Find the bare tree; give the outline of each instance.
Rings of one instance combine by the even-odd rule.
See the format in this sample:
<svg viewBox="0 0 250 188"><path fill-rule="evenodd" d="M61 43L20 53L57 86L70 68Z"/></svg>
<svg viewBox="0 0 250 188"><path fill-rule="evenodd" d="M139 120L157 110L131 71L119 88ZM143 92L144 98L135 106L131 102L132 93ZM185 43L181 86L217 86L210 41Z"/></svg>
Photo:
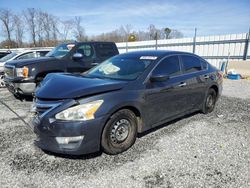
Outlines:
<svg viewBox="0 0 250 188"><path fill-rule="evenodd" d="M24 12L24 16L26 20L26 24L28 25L28 28L30 32L32 39L33 45L36 46L37 46L36 39L37 26L36 22L37 14L37 10L33 8L29 8L25 11Z"/></svg>
<svg viewBox="0 0 250 188"><path fill-rule="evenodd" d="M23 45L24 29L24 24L22 20L23 20L22 15L15 15L13 16L14 26L15 37L16 39L17 47L22 47Z"/></svg>
<svg viewBox="0 0 250 188"><path fill-rule="evenodd" d="M71 20L66 20L61 22L62 26L62 32L60 34L63 41L66 41L68 38L68 36L72 30L73 25L73 21Z"/></svg>
<svg viewBox="0 0 250 188"><path fill-rule="evenodd" d="M78 41L82 41L86 40L85 31L86 30L82 27L81 23L82 21L82 17L76 16L74 20L74 27L75 25L74 33L75 37Z"/></svg>
<svg viewBox="0 0 250 188"><path fill-rule="evenodd" d="M59 22L59 18L55 16L51 15L50 18L51 28L52 40L55 42L57 42L58 38L59 31L58 26Z"/></svg>
<svg viewBox="0 0 250 188"><path fill-rule="evenodd" d="M47 21L48 23L47 13L42 12L44 11L38 10L37 9L35 23L36 29L36 33L38 46L43 46L44 44L44 40L49 40L49 31L47 31ZM49 26L48 27L49 29Z"/></svg>
<svg viewBox="0 0 250 188"><path fill-rule="evenodd" d="M9 46L11 43L11 33L13 30L13 17L12 12L8 9L0 9L0 20L2 21L3 25L4 32L7 34L7 39L9 42Z"/></svg>

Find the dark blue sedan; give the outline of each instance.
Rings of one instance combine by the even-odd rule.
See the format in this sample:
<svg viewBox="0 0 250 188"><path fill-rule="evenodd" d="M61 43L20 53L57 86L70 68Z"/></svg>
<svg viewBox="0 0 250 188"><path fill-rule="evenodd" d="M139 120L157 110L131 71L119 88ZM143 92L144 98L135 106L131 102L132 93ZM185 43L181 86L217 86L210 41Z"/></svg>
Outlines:
<svg viewBox="0 0 250 188"><path fill-rule="evenodd" d="M105 61L82 75L64 74L49 74L40 85L35 94L35 100L34 107L35 115L33 120L34 132L39 136L35 143L41 148L52 152L78 155L90 153L102 150L109 154L118 154L130 148L134 143L138 134L157 126L195 111L200 111L206 114L213 111L216 102L222 91L222 75L216 68L212 66L204 59L196 55L189 53L173 51L142 51L138 52L132 52L115 56Z"/></svg>

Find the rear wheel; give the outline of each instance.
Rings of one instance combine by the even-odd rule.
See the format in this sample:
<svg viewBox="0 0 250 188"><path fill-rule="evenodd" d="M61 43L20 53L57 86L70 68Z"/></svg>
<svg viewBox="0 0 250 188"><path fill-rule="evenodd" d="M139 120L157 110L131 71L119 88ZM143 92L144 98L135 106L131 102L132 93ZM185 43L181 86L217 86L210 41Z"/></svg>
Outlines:
<svg viewBox="0 0 250 188"><path fill-rule="evenodd" d="M205 114L209 113L213 111L215 107L217 97L216 93L214 89L210 88L208 91L207 96L206 94L206 98L204 102L202 112Z"/></svg>
<svg viewBox="0 0 250 188"><path fill-rule="evenodd" d="M103 131L101 141L101 145L104 152L108 154L114 155L125 151L133 145L136 139L137 133L137 120L135 115L132 111L125 109L119 111L112 115L106 124Z"/></svg>

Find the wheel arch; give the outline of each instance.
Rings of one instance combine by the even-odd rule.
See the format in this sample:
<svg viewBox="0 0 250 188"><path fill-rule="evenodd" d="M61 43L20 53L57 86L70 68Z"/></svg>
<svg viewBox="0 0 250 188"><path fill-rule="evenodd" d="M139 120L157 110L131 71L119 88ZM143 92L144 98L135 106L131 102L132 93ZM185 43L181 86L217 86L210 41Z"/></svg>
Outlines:
<svg viewBox="0 0 250 188"><path fill-rule="evenodd" d="M131 111L135 114L137 120L136 124L137 122L137 133L138 131L140 133L143 129L143 127L142 114L139 108L134 105L128 104L124 105L123 105L116 108L112 110L110 114L109 115L109 116L105 121L104 125L102 129L101 136L102 134L104 129L111 116L121 110L126 109L130 110Z"/></svg>
<svg viewBox="0 0 250 188"><path fill-rule="evenodd" d="M218 99L219 91L219 89L217 85L214 84L210 86L209 89L214 89L216 93L216 101Z"/></svg>

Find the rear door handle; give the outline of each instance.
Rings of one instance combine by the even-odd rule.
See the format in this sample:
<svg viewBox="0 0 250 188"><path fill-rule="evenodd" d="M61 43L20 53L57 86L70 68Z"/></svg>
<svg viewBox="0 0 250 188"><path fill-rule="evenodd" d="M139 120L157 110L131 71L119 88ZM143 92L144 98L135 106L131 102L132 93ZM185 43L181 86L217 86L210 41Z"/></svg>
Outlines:
<svg viewBox="0 0 250 188"><path fill-rule="evenodd" d="M94 66L98 65L98 63L91 63L92 66Z"/></svg>
<svg viewBox="0 0 250 188"><path fill-rule="evenodd" d="M209 75L204 75L204 79L209 79Z"/></svg>
<svg viewBox="0 0 250 188"><path fill-rule="evenodd" d="M182 82L177 86L182 87L183 87L187 85L185 82Z"/></svg>

